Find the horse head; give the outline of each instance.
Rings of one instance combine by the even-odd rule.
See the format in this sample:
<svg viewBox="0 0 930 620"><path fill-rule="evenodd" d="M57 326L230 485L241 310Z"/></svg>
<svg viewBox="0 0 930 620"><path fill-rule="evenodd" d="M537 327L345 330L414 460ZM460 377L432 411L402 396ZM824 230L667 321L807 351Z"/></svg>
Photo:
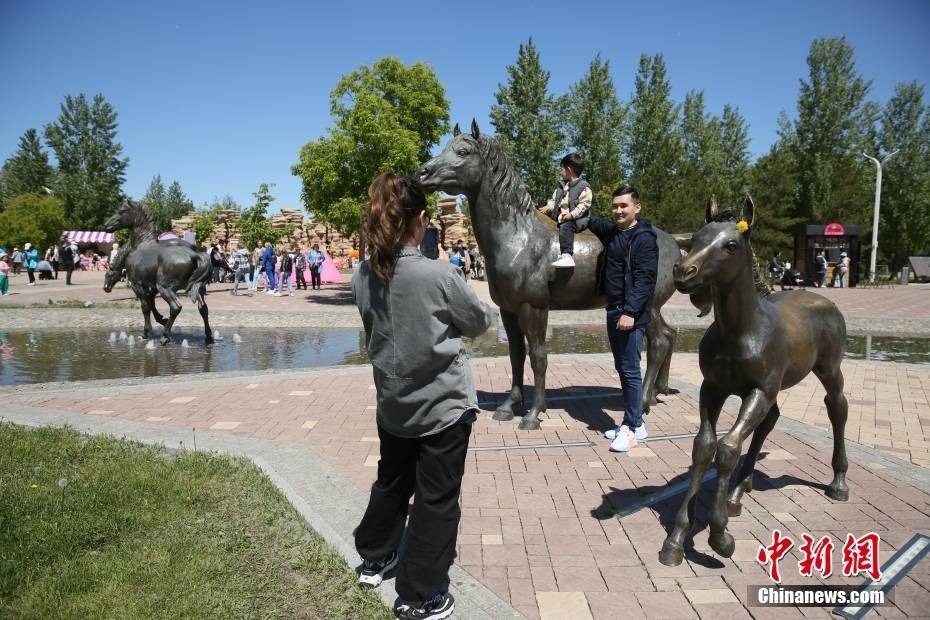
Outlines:
<svg viewBox="0 0 930 620"><path fill-rule="evenodd" d="M143 206L131 200L128 200L120 206L116 213L107 220L103 226L104 230L111 233L121 229L132 228L137 219L137 211Z"/></svg>
<svg viewBox="0 0 930 620"><path fill-rule="evenodd" d="M480 136L477 122L473 119L470 133L462 133L456 123L453 133L453 138L439 155L424 163L415 175L422 184L427 192L442 191L454 195L460 194L473 195L478 190L485 175L486 160L481 151L479 138L486 140L490 138Z"/></svg>
<svg viewBox="0 0 930 620"><path fill-rule="evenodd" d="M741 217L738 221L734 213L729 210L718 212L716 201L714 197L709 200L706 211L706 224L692 236L689 253L674 268L673 273L676 287L680 292L701 298L700 293L711 287L726 287L743 273L747 264L752 265L752 249L750 243L750 232L754 214L754 204L748 194L743 204Z"/></svg>
<svg viewBox="0 0 930 620"><path fill-rule="evenodd" d="M110 293L115 285L119 282L122 276L122 270L117 271L109 269L107 269L105 273L103 290L107 293Z"/></svg>

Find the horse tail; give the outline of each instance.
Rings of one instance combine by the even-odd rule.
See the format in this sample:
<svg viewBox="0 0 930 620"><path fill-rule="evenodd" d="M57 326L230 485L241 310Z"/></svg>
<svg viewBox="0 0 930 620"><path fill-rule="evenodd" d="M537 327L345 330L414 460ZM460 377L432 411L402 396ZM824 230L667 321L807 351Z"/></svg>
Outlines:
<svg viewBox="0 0 930 620"><path fill-rule="evenodd" d="M198 304L204 303L202 295L202 291L210 281L212 276L212 261L207 253L199 252L195 254L196 266L191 275L187 289L187 293L192 302Z"/></svg>

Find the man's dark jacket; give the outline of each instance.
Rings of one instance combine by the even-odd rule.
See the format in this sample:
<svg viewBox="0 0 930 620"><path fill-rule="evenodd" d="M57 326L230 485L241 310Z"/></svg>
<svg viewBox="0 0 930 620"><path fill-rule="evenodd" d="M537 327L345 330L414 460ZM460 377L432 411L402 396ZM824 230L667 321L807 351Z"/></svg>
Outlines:
<svg viewBox="0 0 930 620"><path fill-rule="evenodd" d="M620 230L614 220L598 217L591 217L588 227L601 241L605 247L598 259L596 285L599 294L608 296L608 307L616 305L620 307L623 314L633 317L635 327L644 326L650 322L656 283L658 266L658 251L657 236L655 230L647 220L641 219L633 229L632 235L624 262L623 287L622 291L615 290L608 277L608 255L614 259L619 258L620 248Z"/></svg>

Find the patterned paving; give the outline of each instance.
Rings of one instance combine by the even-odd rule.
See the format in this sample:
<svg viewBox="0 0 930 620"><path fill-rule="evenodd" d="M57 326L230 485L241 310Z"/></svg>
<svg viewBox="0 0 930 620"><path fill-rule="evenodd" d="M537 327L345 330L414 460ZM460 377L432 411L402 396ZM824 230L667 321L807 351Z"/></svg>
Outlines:
<svg viewBox="0 0 930 620"><path fill-rule="evenodd" d="M755 491L745 497L743 515L730 519L729 530L738 542L732 559L721 560L709 550L704 522L712 482L701 495L694 546L681 566L672 568L658 564L657 553L680 498L673 498L618 520L615 510L684 478L690 464L690 440L647 442L625 455L610 454L600 433L620 417L617 378L606 356L552 356L549 367L550 407L542 429L530 432L518 431L515 423L499 423L489 419L493 404L509 387L509 364L503 359L475 360L473 365L484 412L475 426L472 447L511 447L593 441L594 446L472 451L469 455L463 489L457 563L528 618L699 617L829 617L829 609L767 608L747 607L747 587L768 582L754 555L775 527L799 540L802 532L843 541L848 534L880 533L882 558L887 558L916 532L930 534L930 494L898 480L880 464L850 462L850 502L837 503L824 496L822 486L831 480L830 451L823 443L775 429L766 444L755 478ZM309 446L359 489L366 490L375 477L378 453L370 369L361 367L332 371L250 376L235 380L204 380L192 387L138 386L52 394L22 390L8 397L31 405L190 429L193 443L198 432L214 431ZM844 365L851 415L848 438L923 467L930 465L926 440L930 431L930 368L853 361ZM696 386L700 379L694 355L677 355L671 377L682 389L647 416L651 436L693 432L698 428ZM924 559L896 589L894 605L877 609L874 617L926 617L930 604L930 559ZM827 423L820 386L808 380L781 395L783 416L821 428ZM860 579L802 577L796 572L797 547L781 562L785 583L859 583ZM732 406L721 415L721 430L732 424Z"/></svg>

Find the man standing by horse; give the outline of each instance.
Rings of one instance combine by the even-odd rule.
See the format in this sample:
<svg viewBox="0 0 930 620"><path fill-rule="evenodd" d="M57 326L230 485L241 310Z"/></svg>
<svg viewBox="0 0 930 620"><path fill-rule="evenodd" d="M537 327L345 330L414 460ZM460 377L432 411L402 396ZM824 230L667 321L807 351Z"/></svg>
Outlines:
<svg viewBox="0 0 930 620"><path fill-rule="evenodd" d="M642 402L643 382L640 367L641 355L646 326L650 321L658 268L658 254L657 235L650 222L636 218L642 209L638 193L633 186L624 186L614 191L611 206L614 221L605 218L591 217L588 227L604 244L605 251L598 263L597 284L599 292L607 297L606 318L608 337L621 383L625 405L622 425L606 432L605 436L612 441L610 451L625 452L649 436L644 423Z"/></svg>
<svg viewBox="0 0 930 620"><path fill-rule="evenodd" d="M593 197L593 193L586 181L580 178L584 165L582 157L576 153L571 153L563 158L560 163L560 173L562 181L545 206L540 210L557 222L559 232L560 256L552 265L559 268L567 268L574 267L574 235L587 227Z"/></svg>

